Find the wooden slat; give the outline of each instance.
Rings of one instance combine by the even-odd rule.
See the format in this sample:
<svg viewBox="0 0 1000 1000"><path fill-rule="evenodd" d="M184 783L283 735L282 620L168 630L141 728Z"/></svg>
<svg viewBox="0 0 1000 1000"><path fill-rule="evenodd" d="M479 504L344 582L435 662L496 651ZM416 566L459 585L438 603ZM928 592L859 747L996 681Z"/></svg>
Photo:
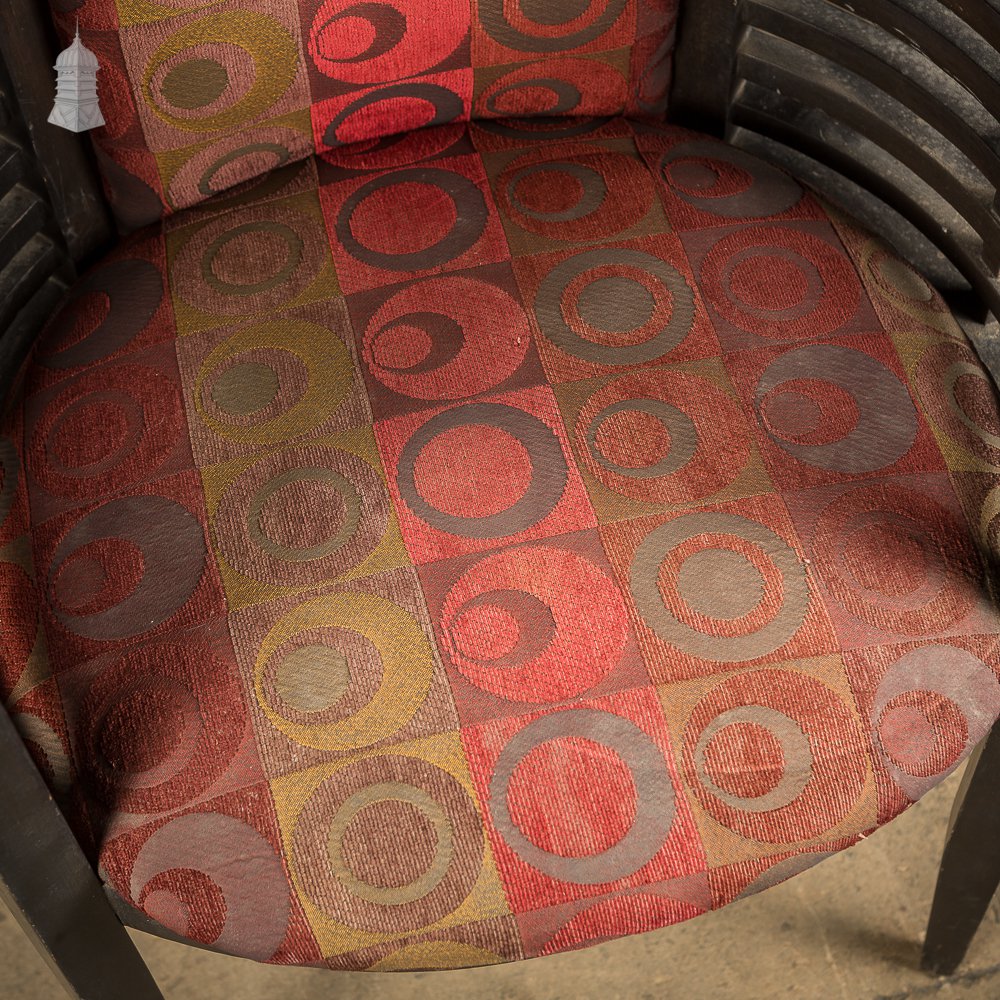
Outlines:
<svg viewBox="0 0 1000 1000"><path fill-rule="evenodd" d="M832 119L821 111L797 102L794 98L746 82L733 109L732 118L734 126L767 136L775 145L771 147L772 157L781 166L780 146L804 153L819 162L827 164L856 184L871 192L904 217L932 243L940 248L966 278L991 310L1000 313L1000 288L985 265L981 240L944 200L904 166L871 141ZM739 143L741 135L734 131L733 139Z"/></svg>
<svg viewBox="0 0 1000 1000"><path fill-rule="evenodd" d="M724 131L729 100L738 10L737 0L681 0L674 65L674 79L670 97L669 114L672 121L697 130L721 136Z"/></svg>
<svg viewBox="0 0 1000 1000"><path fill-rule="evenodd" d="M1000 310L1000 215L997 210L1000 176L1000 13L985 0L796 0L738 0L738 27L730 38L734 56L726 114L729 138L737 145L755 147L780 165L793 166L797 153L836 171L904 216L929 242L946 254L990 310ZM910 261L918 265L934 255L908 240Z"/></svg>
<svg viewBox="0 0 1000 1000"><path fill-rule="evenodd" d="M786 39L753 28L743 40L737 56L738 76L777 93L792 95L802 104L819 110L863 136L900 161L938 193L966 219L983 242L1000 250L1000 222L991 210L995 188L963 152L924 119L899 104L901 90L877 87L837 62ZM993 158L994 167L1000 172L1000 160Z"/></svg>

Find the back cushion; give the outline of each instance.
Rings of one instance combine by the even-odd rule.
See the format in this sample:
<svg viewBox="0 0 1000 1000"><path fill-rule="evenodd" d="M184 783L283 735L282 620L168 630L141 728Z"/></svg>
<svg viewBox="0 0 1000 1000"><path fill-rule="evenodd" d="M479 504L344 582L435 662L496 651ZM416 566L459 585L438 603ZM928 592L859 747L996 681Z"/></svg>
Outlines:
<svg viewBox="0 0 1000 1000"><path fill-rule="evenodd" d="M51 0L61 34L68 41L79 17L82 40L100 57L99 94L107 126L93 133L109 194L123 229L132 229L294 160L348 143L370 141L425 125L468 119L548 115L657 117L665 112L678 0Z"/></svg>

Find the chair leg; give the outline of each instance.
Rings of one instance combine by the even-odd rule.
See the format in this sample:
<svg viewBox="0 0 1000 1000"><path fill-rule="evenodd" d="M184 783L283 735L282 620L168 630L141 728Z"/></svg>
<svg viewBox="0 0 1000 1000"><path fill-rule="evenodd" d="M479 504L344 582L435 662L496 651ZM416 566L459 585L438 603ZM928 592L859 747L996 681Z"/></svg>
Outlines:
<svg viewBox="0 0 1000 1000"><path fill-rule="evenodd" d="M126 931L112 909L101 884L64 819L25 748L10 717L0 705L0 852L0 895L63 986L75 1000L164 1000Z"/></svg>
<svg viewBox="0 0 1000 1000"><path fill-rule="evenodd" d="M1000 723L992 730L970 761L955 801L931 910L921 963L925 970L941 976L952 973L962 960L1000 883L1000 796L996 793L1000 774Z"/></svg>

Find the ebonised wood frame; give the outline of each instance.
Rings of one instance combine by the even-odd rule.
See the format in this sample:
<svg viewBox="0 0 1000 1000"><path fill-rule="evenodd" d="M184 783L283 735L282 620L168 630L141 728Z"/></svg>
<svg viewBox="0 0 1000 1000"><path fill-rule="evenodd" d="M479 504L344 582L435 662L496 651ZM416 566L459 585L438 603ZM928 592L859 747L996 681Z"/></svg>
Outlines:
<svg viewBox="0 0 1000 1000"><path fill-rule="evenodd" d="M678 123L716 134L785 168L851 213L864 217L949 296L956 310L978 320L1000 311L1000 0L682 0L671 116ZM55 87L51 65L58 47L44 11L45 0L0 0L0 398L6 395L19 361L78 273L116 239L87 139L46 125ZM97 877L25 750L13 719L0 708L0 891L70 994L84 1000L156 1000L161 996L104 894ZM1000 804L994 786L1000 770L1000 726L985 741L956 801L924 950L924 967L939 974L952 972L960 961L1000 881L1000 851L981 848L1000 839Z"/></svg>
<svg viewBox="0 0 1000 1000"><path fill-rule="evenodd" d="M946 294L958 312L982 321L985 308L1000 317L1000 220L997 190L1000 177L1000 4L997 0L688 0L683 9L672 114L680 123L723 134L730 142L781 165L851 213L867 219Z"/></svg>

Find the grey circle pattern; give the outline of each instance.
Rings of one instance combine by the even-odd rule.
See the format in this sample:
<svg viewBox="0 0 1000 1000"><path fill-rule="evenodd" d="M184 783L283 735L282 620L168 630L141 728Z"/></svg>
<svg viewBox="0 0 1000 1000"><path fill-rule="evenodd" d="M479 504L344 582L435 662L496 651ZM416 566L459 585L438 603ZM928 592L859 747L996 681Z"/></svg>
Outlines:
<svg viewBox="0 0 1000 1000"><path fill-rule="evenodd" d="M609 0L604 11L588 25L572 33L553 35L531 35L513 26L506 16L503 0L478 0L478 18L483 27L492 38L503 46L523 52L551 53L568 51L588 43L604 34L617 20L625 9L627 0ZM552 25L552 17L536 10L534 16L545 19L535 22ZM548 11L560 9L555 5L549 5Z"/></svg>
<svg viewBox="0 0 1000 1000"><path fill-rule="evenodd" d="M364 263L382 269L406 271L418 271L442 265L462 255L478 241L485 230L488 214L484 195L472 181L457 172L426 167L415 167L391 172L377 177L363 184L343 204L336 220L336 233L347 252ZM406 183L421 184L437 187L452 200L456 211L456 220L450 232L434 244L418 251L398 253L384 253L365 246L353 235L351 224L353 214L365 199L376 192Z"/></svg>
<svg viewBox="0 0 1000 1000"><path fill-rule="evenodd" d="M168 619L184 605L197 588L206 564L207 552L203 531L196 517L176 501L156 496L135 496L110 501L82 517L59 543L52 557L47 586L51 595L58 570L75 551L98 539L119 539L131 542L143 553L143 575L137 587L119 603L103 611L73 616L54 604L54 612L65 627L79 636L99 640L112 640L128 638L148 632Z"/></svg>
<svg viewBox="0 0 1000 1000"><path fill-rule="evenodd" d="M230 151L224 154L207 167L197 182L197 190L205 197L212 197L225 190L228 185L224 184L217 188L213 187L211 183L217 173L229 164L253 153L273 155L272 170L285 165L291 160L292 154L286 146L273 142L254 142Z"/></svg>
<svg viewBox="0 0 1000 1000"><path fill-rule="evenodd" d="M794 719L775 709L759 705L746 705L723 712L710 721L701 732L694 753L695 769L701 783L714 796L726 804L747 813L763 813L783 808L796 800L811 779L811 751L808 736ZM765 795L749 798L735 795L718 786L712 779L705 764L705 756L709 743L717 734L730 725L748 722L762 726L777 739L782 748L785 771L776 787Z"/></svg>
<svg viewBox="0 0 1000 1000"><path fill-rule="evenodd" d="M695 308L694 293L682 274L670 264L655 256L635 250L609 248L581 252L556 265L540 283L535 302L535 314L543 334L561 349L582 360L611 365L636 365L662 357L681 343L689 333L694 322ZM635 269L653 277L670 293L673 311L667 324L648 340L637 344L609 345L599 343L580 336L565 320L562 307L563 292L573 280L589 270L610 265ZM637 282L637 287L648 294L646 287Z"/></svg>
<svg viewBox="0 0 1000 1000"><path fill-rule="evenodd" d="M915 441L918 429L918 417L909 393L896 376L883 364L866 353L842 346L815 344L792 350L778 357L762 374L755 393L755 405L758 413L767 394L785 382L806 378L818 378L840 388L851 396L858 408L859 416L855 427L841 439L826 444L810 445L787 441L765 429L772 441L793 457L810 465L847 474L871 472L892 465L908 452Z"/></svg>
<svg viewBox="0 0 1000 1000"><path fill-rule="evenodd" d="M598 464L615 474L634 479L659 478L671 475L686 465L694 456L698 447L698 435L693 421L689 415L662 400L634 397L610 405L599 411L586 429L585 436L589 453ZM653 416L668 430L670 441L670 449L664 457L651 465L639 467L622 466L607 459L600 450L597 437L602 422L622 412L638 412Z"/></svg>
<svg viewBox="0 0 1000 1000"><path fill-rule="evenodd" d="M508 180L506 194L510 203L516 211L527 218L548 223L568 222L578 220L598 210L604 203L608 194L606 182L599 172L582 164L556 160L528 165L517 170ZM519 183L533 175L555 173L572 177L580 183L583 191L582 197L571 206L560 211L539 211L525 206L518 198L515 192Z"/></svg>
<svg viewBox="0 0 1000 1000"><path fill-rule="evenodd" d="M627 877L646 865L657 853L666 841L675 817L675 793L661 750L645 732L629 720L609 712L592 709L571 709L539 717L515 734L498 756L489 785L491 814L495 825L507 844L527 863L550 877L581 885L595 885ZM629 770L636 791L636 811L630 830L616 843L601 853L580 857L565 857L542 849L529 840L514 823L507 801L509 787L517 766L531 751L551 740L574 737L586 739L614 750Z"/></svg>
<svg viewBox="0 0 1000 1000"><path fill-rule="evenodd" d="M784 540L763 525L750 519L726 513L699 512L680 516L654 529L638 546L630 568L629 585L638 609L647 625L665 641L692 655L718 662L751 660L775 651L791 639L803 622L809 607L810 597L805 571L796 554ZM739 637L723 638L699 631L678 619L665 605L658 586L658 571L666 554L684 542L704 534L732 535L749 542L766 555L783 579L783 603L779 613L753 633ZM725 586L725 581L717 580L719 587Z"/></svg>
<svg viewBox="0 0 1000 1000"><path fill-rule="evenodd" d="M162 275L151 262L139 258L115 261L99 266L75 285L70 298L71 303L88 294L103 294L109 299L110 307L106 316L90 334L63 347L47 352L39 358L40 363L51 369L71 369L106 358L120 350L145 328L155 314L163 299L164 289ZM69 320L77 313L71 308L64 308L59 317ZM57 345L61 342L57 332L47 342Z"/></svg>
<svg viewBox="0 0 1000 1000"><path fill-rule="evenodd" d="M323 142L330 147L343 146L345 142L337 138L338 129L352 115L368 107L399 98L408 98L425 102L434 108L434 116L421 127L437 126L461 119L464 111L461 97L445 87L423 83L406 83L382 88L366 94L352 102L331 120L324 131Z"/></svg>
<svg viewBox="0 0 1000 1000"><path fill-rule="evenodd" d="M743 191L726 196L698 196L671 186L674 194L697 209L726 218L753 219L777 215L795 207L803 196L803 189L788 175L737 149L714 142L696 140L676 145L666 152L660 162L661 173L679 161L690 158L721 162L745 170L753 179L751 185Z"/></svg>
<svg viewBox="0 0 1000 1000"><path fill-rule="evenodd" d="M139 851L131 873L130 890L133 900L138 904L145 885L160 872L189 868L205 873L221 891L225 907L225 920L222 930L212 945L214 949L261 961L271 958L284 940L291 911L290 888L279 857L274 848L256 829L238 819L221 813L195 812L175 818L155 830Z"/></svg>
<svg viewBox="0 0 1000 1000"><path fill-rule="evenodd" d="M517 534L544 519L559 503L568 482L569 472L560 442L553 431L537 417L511 406L492 403L471 403L445 411L428 420L407 442L400 457L397 478L398 487L404 500L415 515L441 531L469 538L496 538ZM484 425L504 431L521 442L531 458L531 480L525 493L507 509L489 516L469 517L449 514L434 507L419 494L415 480L416 463L422 450L438 435L457 428L471 425Z"/></svg>
<svg viewBox="0 0 1000 1000"><path fill-rule="evenodd" d="M996 716L1000 715L1000 683L993 671L977 657L964 648L941 643L912 649L893 663L879 684L870 714L874 743L882 760L898 786L913 800L918 799L933 787L958 764L958 759L942 773L925 776L909 774L901 769L888 757L878 737L878 727L882 713L894 698L911 691L934 692L951 701L963 712L968 729L965 749L966 753L987 735Z"/></svg>
<svg viewBox="0 0 1000 1000"><path fill-rule="evenodd" d="M606 116L602 117L551 119L540 117L531 121L536 128L532 129L516 124L517 119L480 119L475 121L475 127L493 134L507 137L536 140L543 134L546 138L563 139L584 135L597 131L612 119ZM544 81L545 87L553 87L554 81Z"/></svg>
<svg viewBox="0 0 1000 1000"><path fill-rule="evenodd" d="M501 88L489 95L485 103L488 112L505 118L505 114L497 105L498 100L504 96L522 89L537 88L548 90L556 96L556 103L547 109L547 115L563 115L572 113L582 99L582 95L576 86L566 81L546 78L535 78L516 81ZM575 125L574 130L580 127ZM565 132L559 134L565 136Z"/></svg>
<svg viewBox="0 0 1000 1000"><path fill-rule="evenodd" d="M743 899L769 888L773 887L788 879L809 869L825 859L833 856L835 852L811 852L796 855L782 860L768 868L735 897L735 900Z"/></svg>

